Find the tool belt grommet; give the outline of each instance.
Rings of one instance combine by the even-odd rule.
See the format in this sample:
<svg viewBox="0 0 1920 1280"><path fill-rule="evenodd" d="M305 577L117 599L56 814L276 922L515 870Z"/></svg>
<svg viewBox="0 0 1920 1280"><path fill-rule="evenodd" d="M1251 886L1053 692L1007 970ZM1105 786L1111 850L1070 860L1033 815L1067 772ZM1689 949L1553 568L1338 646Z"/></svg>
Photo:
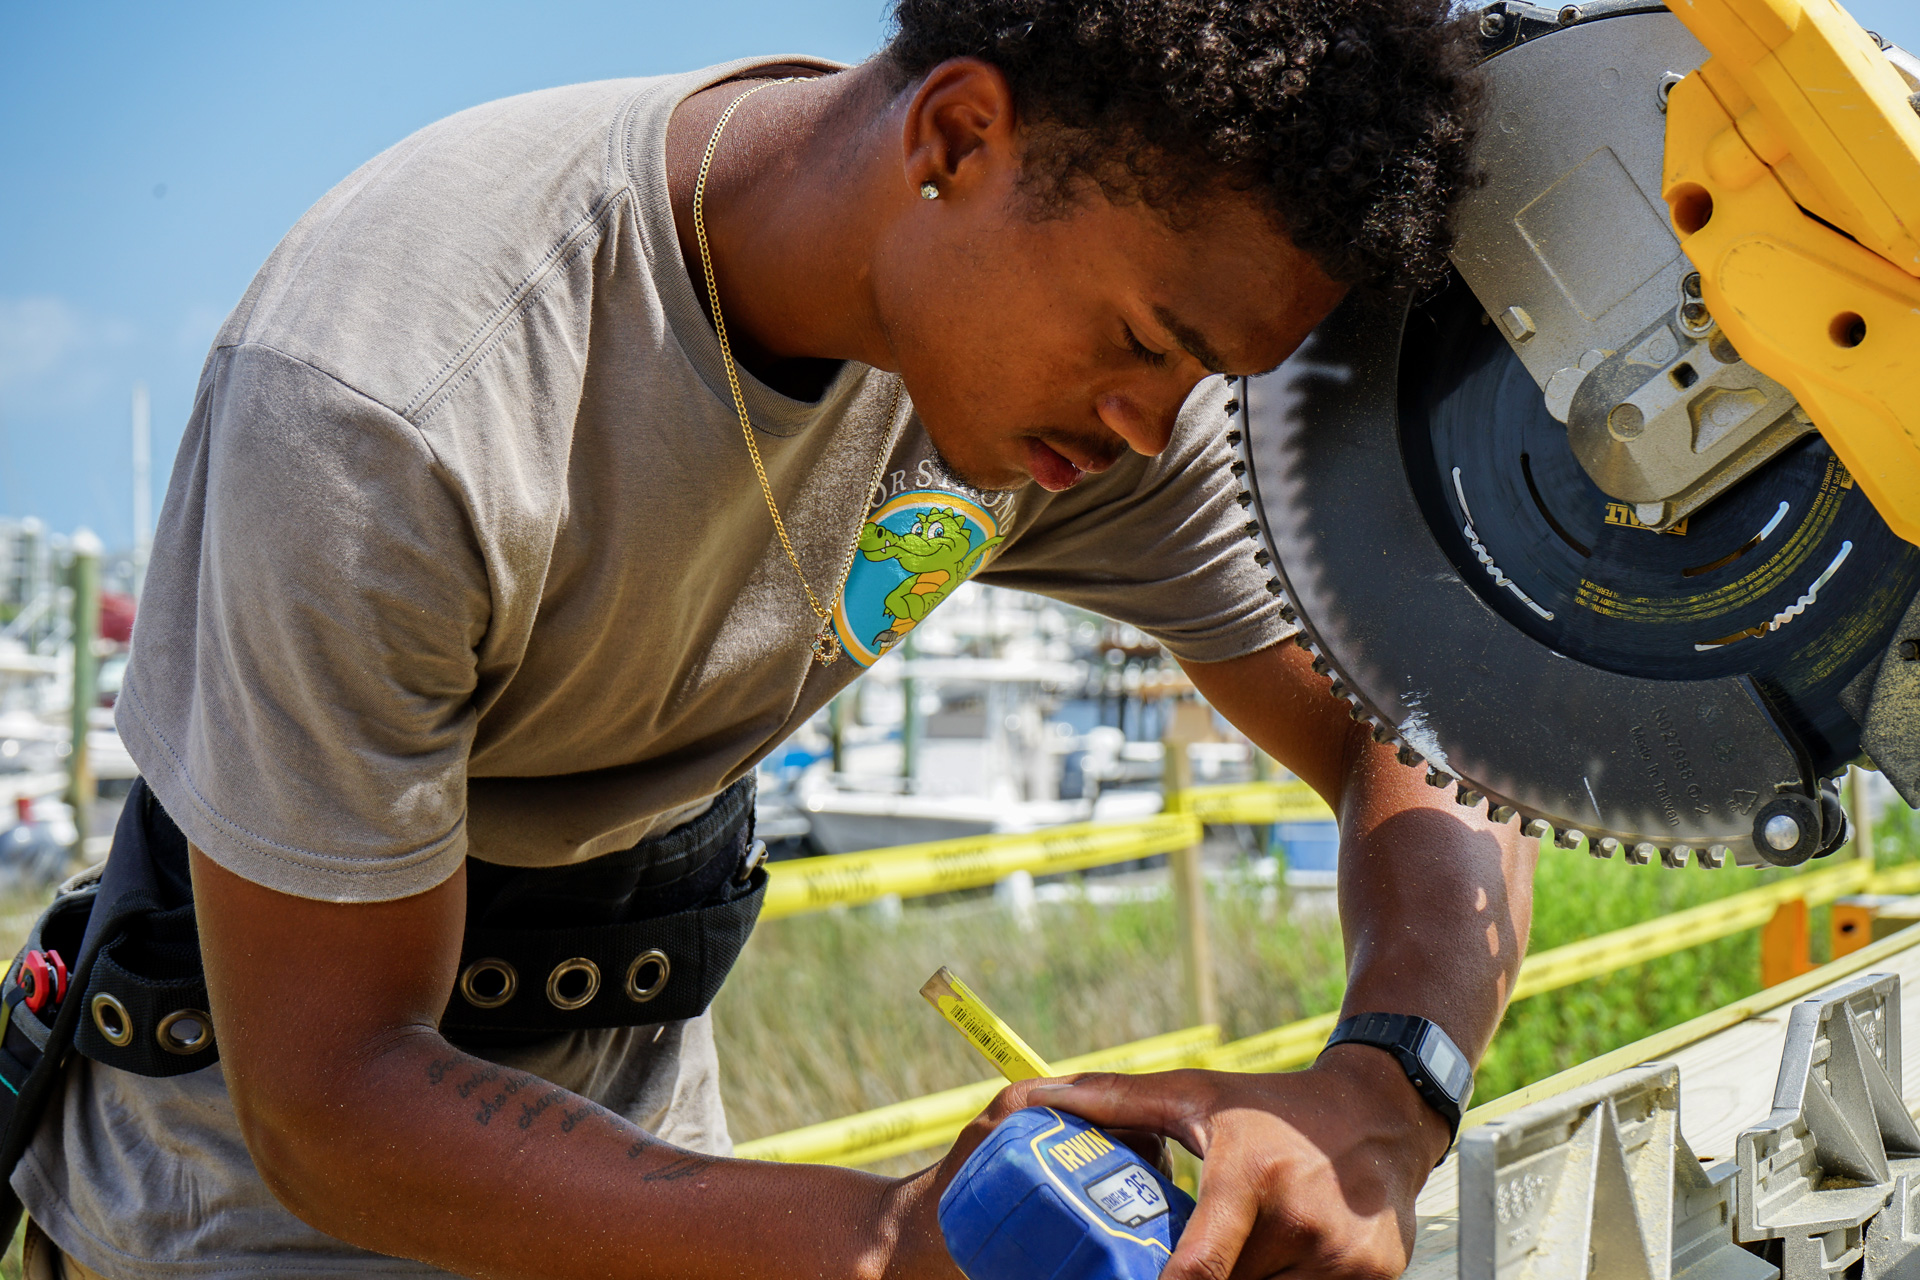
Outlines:
<svg viewBox="0 0 1920 1280"><path fill-rule="evenodd" d="M156 1039L162 1049L170 1053L182 1056L194 1054L211 1046L214 1041L213 1025L209 1014L198 1009L184 1008L168 1014L156 1027Z"/></svg>
<svg viewBox="0 0 1920 1280"><path fill-rule="evenodd" d="M552 969L546 982L546 997L553 1006L563 1011L577 1010L589 1004L598 993L600 985L600 969L590 958L576 957L561 962ZM584 981L577 990L563 990L563 986L574 986L567 981L576 975L583 975Z"/></svg>
<svg viewBox="0 0 1920 1280"><path fill-rule="evenodd" d="M624 989L627 998L636 1003L645 1003L655 998L664 990L671 972L671 961L664 951L654 948L641 953L629 966L625 976ZM649 966L657 966L658 972L651 982L643 986L640 979Z"/></svg>
<svg viewBox="0 0 1920 1280"><path fill-rule="evenodd" d="M493 1009L503 1006L511 1000L517 992L518 982L517 970L509 962L494 958L482 958L472 962L462 971L458 983L460 994L469 1004L478 1009Z"/></svg>
<svg viewBox="0 0 1920 1280"><path fill-rule="evenodd" d="M124 1048L131 1044L134 1035L132 1021L124 1005L116 998L110 994L103 992L94 996L90 1004L90 1014L95 1027L107 1042L117 1048Z"/></svg>

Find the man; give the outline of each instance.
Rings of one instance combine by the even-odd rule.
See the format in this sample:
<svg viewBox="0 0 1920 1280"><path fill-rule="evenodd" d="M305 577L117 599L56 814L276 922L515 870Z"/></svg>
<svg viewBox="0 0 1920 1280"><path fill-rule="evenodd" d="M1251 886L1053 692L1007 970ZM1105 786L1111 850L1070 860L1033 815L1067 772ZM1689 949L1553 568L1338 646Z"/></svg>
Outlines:
<svg viewBox="0 0 1920 1280"><path fill-rule="evenodd" d="M1176 1139L1206 1157L1205 1193L1168 1276L1394 1275L1409 1255L1412 1198L1449 1143L1449 1124L1379 1047L1339 1045L1309 1071L1274 1077L1197 1072L1011 1087L937 1166L911 1178L730 1161L706 1017L649 1022L646 1003L673 983L666 960L525 970L472 942L505 924L567 931L649 925L671 911L732 909L744 790L733 783L916 621L878 528L902 499L926 540L968 526L950 569L1106 611L1159 637L1216 707L1333 801L1341 818L1350 1011L1419 1014L1476 1057L1492 1033L1527 934L1530 861L1510 832L1462 814L1353 726L1291 644L1232 496L1219 377L1275 367L1354 284L1420 283L1440 270L1447 202L1464 179L1469 87L1441 0L901 0L890 48L848 71L790 59L533 94L464 112L397 145L328 194L279 247L215 342L167 497L118 723L156 801L185 836L220 1068L155 1079L79 1060L14 1183L67 1264L114 1278L288 1273L577 1277L953 1277L934 1217L939 1190L996 1119L1031 1100ZM542 1036L488 1033L488 1008L537 1008ZM568 1009L625 1008L625 1021L566 1023Z"/></svg>

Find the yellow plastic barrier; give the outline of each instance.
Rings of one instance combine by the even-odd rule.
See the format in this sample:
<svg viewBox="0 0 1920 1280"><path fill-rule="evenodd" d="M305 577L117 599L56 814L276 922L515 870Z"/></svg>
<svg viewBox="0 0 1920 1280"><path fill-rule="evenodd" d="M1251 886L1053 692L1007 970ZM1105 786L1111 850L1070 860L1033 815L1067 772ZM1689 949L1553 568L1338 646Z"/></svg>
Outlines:
<svg viewBox="0 0 1920 1280"><path fill-rule="evenodd" d="M1006 1086L1002 1080L988 1080L737 1145L735 1155L742 1158L798 1162L861 1165L932 1147L944 1146ZM1218 1027L1207 1026L1187 1029L1056 1062L1053 1066L1062 1074L1091 1071L1147 1072L1192 1066L1221 1039Z"/></svg>
<svg viewBox="0 0 1920 1280"><path fill-rule="evenodd" d="M1876 875L1869 863L1849 861L1827 870L1798 876L1620 930L1541 952L1523 962L1513 999L1523 999L1751 929L1763 923L1780 903L1800 898L1814 905L1860 891L1895 893L1920 891L1920 863ZM985 1081L743 1144L736 1153L747 1158L856 1165L947 1144L1002 1086L999 1081ZM1154 1071L1189 1066L1248 1072L1282 1071L1313 1061L1337 1022L1338 1014L1328 1012L1222 1045L1215 1027L1198 1027L1055 1063L1062 1075L1080 1071ZM1799 979L1752 998L1764 1002L1774 991L1812 989ZM1868 949L1876 957L1887 954L1884 942ZM1595 1061L1614 1062L1620 1050ZM1752 1000L1730 1008L1747 1009ZM1522 1090L1529 1098L1546 1095Z"/></svg>

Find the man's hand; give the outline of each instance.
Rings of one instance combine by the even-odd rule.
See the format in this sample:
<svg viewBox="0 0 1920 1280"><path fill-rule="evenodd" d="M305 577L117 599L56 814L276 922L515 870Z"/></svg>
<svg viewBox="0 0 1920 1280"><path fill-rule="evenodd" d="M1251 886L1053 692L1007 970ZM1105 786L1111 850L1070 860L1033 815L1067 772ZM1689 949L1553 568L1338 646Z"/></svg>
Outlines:
<svg viewBox="0 0 1920 1280"><path fill-rule="evenodd" d="M1104 1126L1136 1127L1165 1133L1205 1160L1203 1195L1162 1280L1259 1280L1277 1273L1391 1280L1407 1266L1414 1238L1414 1198L1448 1143L1447 1125L1415 1093L1398 1064L1380 1050L1341 1045L1307 1071L1260 1075L1190 1070L1139 1076L1098 1074L1038 1086L1028 1094L1029 1104L1057 1107Z"/></svg>

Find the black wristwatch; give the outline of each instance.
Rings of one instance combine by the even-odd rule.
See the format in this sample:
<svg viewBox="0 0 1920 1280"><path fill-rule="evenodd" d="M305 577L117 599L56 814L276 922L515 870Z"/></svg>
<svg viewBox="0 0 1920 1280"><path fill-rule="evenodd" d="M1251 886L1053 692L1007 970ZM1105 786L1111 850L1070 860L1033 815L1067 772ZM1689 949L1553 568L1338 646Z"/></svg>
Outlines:
<svg viewBox="0 0 1920 1280"><path fill-rule="evenodd" d="M1449 1125L1450 1143L1457 1136L1461 1118L1473 1090L1472 1064L1440 1026L1414 1015L1370 1013L1349 1017L1337 1025L1326 1048L1345 1043L1367 1044L1390 1052L1400 1063L1416 1091Z"/></svg>

